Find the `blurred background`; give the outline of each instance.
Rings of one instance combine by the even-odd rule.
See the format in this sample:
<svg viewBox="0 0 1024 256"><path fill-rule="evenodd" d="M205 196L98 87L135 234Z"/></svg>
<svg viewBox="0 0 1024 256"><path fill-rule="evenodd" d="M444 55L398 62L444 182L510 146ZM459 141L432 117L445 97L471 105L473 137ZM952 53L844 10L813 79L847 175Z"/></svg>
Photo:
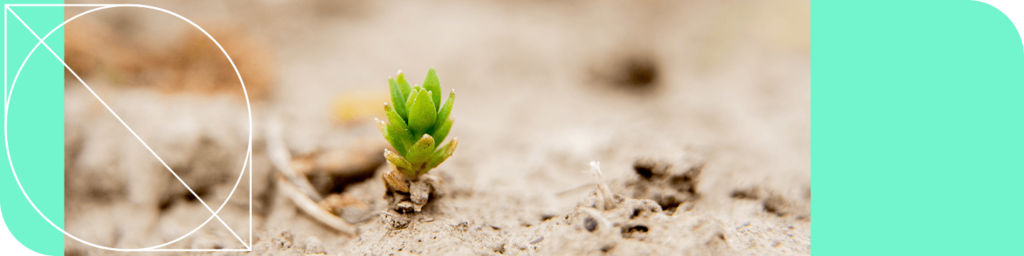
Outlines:
<svg viewBox="0 0 1024 256"><path fill-rule="evenodd" d="M249 178L252 174L253 239L282 230L294 235L296 244L307 237L316 237L328 253L339 253L360 243L310 219L277 192L273 181L277 175L267 156L266 138L268 123L281 123L281 138L298 165L322 193L348 193L370 212L382 210L382 190L349 188L380 186L374 172L383 162L379 154L387 145L372 120L383 116L382 103L389 100L386 80L402 70L411 83L421 83L429 67L437 70L443 89L457 91L450 137L460 137L459 150L437 170L465 195L457 203L470 216L491 223L522 222L523 216L567 213L587 191L561 193L594 182L584 171L589 161L600 161L608 181L631 174L633 162L640 157L674 159L693 153L709 159L697 191L703 194L697 210L727 223L751 222L797 227L800 239L780 241L730 230L731 246L759 253L810 253L810 3L806 0L750 1L463 1L317 1L261 0L257 1L70 1L66 3L138 3L160 7L187 17L209 32L232 58L244 80L247 99L230 63L212 41L188 23L159 11L136 8L113 8L84 15L66 25L66 60L71 67L168 165L164 166L87 91L73 73L66 72L66 230L99 245L127 248L147 247L174 241L204 223L195 233L164 248L244 248L226 226L248 243ZM753 188L779 196L798 209L786 218L769 216L754 202L735 200L735 191ZM171 168L214 210L225 204L218 221L166 168ZM250 134L247 106L252 109L252 172L241 176ZM117 254L95 249L67 239L67 254ZM65 14L69 19L92 8L68 7ZM494 212L496 202L512 206L512 210ZM372 223L376 218L357 215L355 222ZM360 230L380 228L371 224L359 224Z"/></svg>

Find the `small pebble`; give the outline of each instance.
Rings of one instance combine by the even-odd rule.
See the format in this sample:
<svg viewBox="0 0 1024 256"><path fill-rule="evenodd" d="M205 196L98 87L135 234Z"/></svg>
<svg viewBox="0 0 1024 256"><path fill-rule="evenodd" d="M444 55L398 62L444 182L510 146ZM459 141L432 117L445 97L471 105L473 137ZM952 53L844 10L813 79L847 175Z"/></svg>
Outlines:
<svg viewBox="0 0 1024 256"><path fill-rule="evenodd" d="M584 220L584 226L589 232L593 232L597 227L598 225L597 221L590 217L586 217Z"/></svg>
<svg viewBox="0 0 1024 256"><path fill-rule="evenodd" d="M543 235L542 237L539 237L535 239L530 242L531 246L533 244L536 244L544 240L544 239Z"/></svg>
<svg viewBox="0 0 1024 256"><path fill-rule="evenodd" d="M397 212L402 213L411 213L415 211L415 207L412 202L408 201L403 201L399 203L398 202L396 209Z"/></svg>

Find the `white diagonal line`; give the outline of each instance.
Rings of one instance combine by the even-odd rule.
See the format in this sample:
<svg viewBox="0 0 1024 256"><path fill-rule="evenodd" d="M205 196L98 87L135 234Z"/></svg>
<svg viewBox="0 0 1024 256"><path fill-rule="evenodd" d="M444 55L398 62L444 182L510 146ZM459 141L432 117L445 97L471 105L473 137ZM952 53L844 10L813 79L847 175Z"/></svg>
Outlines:
<svg viewBox="0 0 1024 256"><path fill-rule="evenodd" d="M248 249L251 249L247 243L236 234L232 228L223 221L211 207L194 192L172 169L140 138L119 116L87 84L65 63L55 51L46 44L44 40L37 35L11 8L5 7L9 12L19 20L32 35L40 41L37 45L41 44L50 51L57 60L61 62L68 71L90 91L105 108L121 122L124 127L143 144L164 167L168 169L177 180L182 183L191 194L198 199L203 206L221 223L225 226L232 235ZM9 99L4 103L9 105ZM246 154L251 156L251 153Z"/></svg>

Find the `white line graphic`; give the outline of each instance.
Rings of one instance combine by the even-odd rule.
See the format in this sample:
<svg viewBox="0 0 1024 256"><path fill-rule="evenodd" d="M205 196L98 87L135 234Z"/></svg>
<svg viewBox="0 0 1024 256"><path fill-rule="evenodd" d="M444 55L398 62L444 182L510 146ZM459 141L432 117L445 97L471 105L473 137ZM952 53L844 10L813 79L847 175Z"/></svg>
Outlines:
<svg viewBox="0 0 1024 256"><path fill-rule="evenodd" d="M175 251L192 252L215 251L251 251L252 241L252 172L252 119L251 108L244 82L234 62L219 43L203 29L190 20L176 13L157 7L134 4L11 4L5 6L5 41L4 58L5 62L4 105L5 113L4 126L5 144L12 171L21 191L35 211L55 228L74 240L97 248L115 251ZM239 177L227 198L231 198L239 185L245 173L245 168L249 166L249 245L217 215L227 203L226 199L215 211L198 196L131 128L73 71L45 41L50 35L69 22L86 14L105 9L118 7L132 7L156 10L172 15L187 22L202 32L215 43L232 65L238 77L245 95L249 121L249 131L247 152ZM14 88L21 72L28 59L40 45L44 46L84 86L106 107L109 112L151 152L172 175L188 189L212 215L202 224L186 234L178 238L163 244L145 248L133 249L112 248L91 243L76 237L57 226L43 214L28 196L18 178L11 158L7 133L8 122L6 116L9 111L9 104L14 92ZM207 224L215 217L237 239L241 242L247 249L158 249L176 242L192 234ZM13 80L9 92L6 85L7 73L7 11L20 21L39 42L35 45L21 65ZM11 7L98 7L79 14L66 20L41 38L17 15Z"/></svg>

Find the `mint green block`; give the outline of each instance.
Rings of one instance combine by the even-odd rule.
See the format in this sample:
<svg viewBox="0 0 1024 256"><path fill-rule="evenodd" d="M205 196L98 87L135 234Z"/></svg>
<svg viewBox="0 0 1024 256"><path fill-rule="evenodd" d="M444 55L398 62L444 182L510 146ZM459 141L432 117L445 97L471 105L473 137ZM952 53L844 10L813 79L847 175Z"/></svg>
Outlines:
<svg viewBox="0 0 1024 256"><path fill-rule="evenodd" d="M25 246L37 252L48 255L64 255L64 235L41 217L26 199L14 178L10 164L12 160L24 190L43 214L61 229L64 224L64 67L49 50L41 46L30 56L29 52L38 41L11 13L5 12L6 16L6 95L9 101L5 112L7 149L0 162L0 201L3 217L11 233ZM41 37L64 21L64 7L10 7ZM62 28L45 41L63 59L64 35ZM5 1L5 4L20 4L39 3L62 4L62 1ZM10 91L19 67L25 58L29 58L15 83L13 95Z"/></svg>
<svg viewBox="0 0 1024 256"><path fill-rule="evenodd" d="M997 9L984 3L971 1L812 1L812 206L814 255L1022 255L1024 199L1024 101L1024 48L1012 22Z"/></svg>

